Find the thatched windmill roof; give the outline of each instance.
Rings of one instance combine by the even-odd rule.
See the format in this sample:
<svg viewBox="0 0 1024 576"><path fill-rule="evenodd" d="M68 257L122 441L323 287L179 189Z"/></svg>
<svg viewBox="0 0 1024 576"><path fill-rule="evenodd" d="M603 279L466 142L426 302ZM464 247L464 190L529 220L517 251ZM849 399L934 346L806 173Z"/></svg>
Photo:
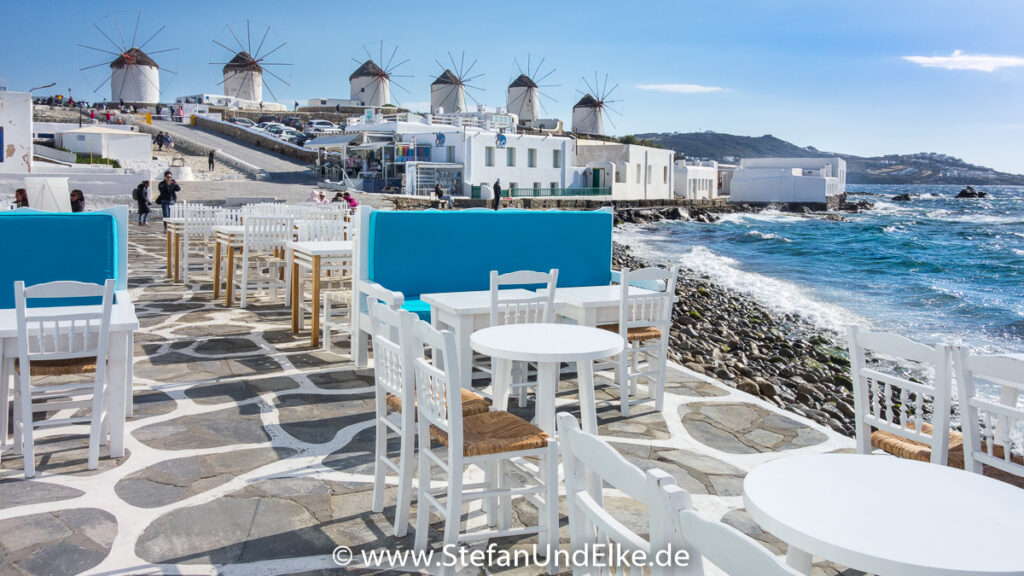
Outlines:
<svg viewBox="0 0 1024 576"><path fill-rule="evenodd" d="M378 65L372 60L368 60L350 75L350 81L362 77L388 77L387 73Z"/></svg>
<svg viewBox="0 0 1024 576"><path fill-rule="evenodd" d="M263 70L259 63L246 51L241 51L234 56L223 68L223 73L234 72L262 72Z"/></svg>
<svg viewBox="0 0 1024 576"><path fill-rule="evenodd" d="M590 94L585 94L574 106L573 108L578 108L582 107L591 108L596 108L601 107L601 103Z"/></svg>
<svg viewBox="0 0 1024 576"><path fill-rule="evenodd" d="M462 80L458 77L449 69L445 69L442 74L437 77L432 83L431 85L461 85L463 84Z"/></svg>
<svg viewBox="0 0 1024 576"><path fill-rule="evenodd" d="M149 56L140 49L133 47L119 56L110 63L110 68L124 68L133 65L146 66L159 68L158 64Z"/></svg>
<svg viewBox="0 0 1024 576"><path fill-rule="evenodd" d="M525 74L520 74L509 86L509 88L515 88L519 87L526 88L538 88L538 86L530 77Z"/></svg>

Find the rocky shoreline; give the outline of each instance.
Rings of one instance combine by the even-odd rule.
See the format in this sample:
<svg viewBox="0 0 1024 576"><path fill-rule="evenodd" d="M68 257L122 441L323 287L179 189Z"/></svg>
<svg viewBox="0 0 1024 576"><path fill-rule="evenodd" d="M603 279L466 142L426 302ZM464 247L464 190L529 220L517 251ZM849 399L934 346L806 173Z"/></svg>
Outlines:
<svg viewBox="0 0 1024 576"><path fill-rule="evenodd" d="M684 268L680 273L670 341L670 359L696 372L713 377L728 385L761 398L848 436L854 436L854 413L848 358L844 342L837 335L814 326L798 316L773 312L750 298L720 286L710 277ZM615 242L612 263L617 267L642 268L654 265L631 253L629 247ZM698 219L702 216L690 213L688 219Z"/></svg>

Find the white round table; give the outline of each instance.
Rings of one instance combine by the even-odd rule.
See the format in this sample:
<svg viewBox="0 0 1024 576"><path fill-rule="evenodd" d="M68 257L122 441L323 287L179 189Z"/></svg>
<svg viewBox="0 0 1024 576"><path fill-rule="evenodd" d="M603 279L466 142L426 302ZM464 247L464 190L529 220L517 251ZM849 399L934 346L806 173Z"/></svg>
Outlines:
<svg viewBox="0 0 1024 576"><path fill-rule="evenodd" d="M473 350L492 357L494 378L493 405L496 410L506 410L511 376L511 365L513 361L534 362L538 364L536 418L537 426L549 434L554 435L555 398L557 390L560 362L577 362L577 367L583 431L597 434L593 373L593 361L615 355L623 350L624 342L619 334L591 327L565 324L537 324L504 325L485 328L473 333L469 341Z"/></svg>
<svg viewBox="0 0 1024 576"><path fill-rule="evenodd" d="M986 477L939 465L877 455L825 454L781 458L754 468L745 478L743 490L746 510L761 527L789 544L788 565L809 574L812 555L880 576L1024 575L1024 554L1021 550L1021 523L1024 518L1024 490Z"/></svg>

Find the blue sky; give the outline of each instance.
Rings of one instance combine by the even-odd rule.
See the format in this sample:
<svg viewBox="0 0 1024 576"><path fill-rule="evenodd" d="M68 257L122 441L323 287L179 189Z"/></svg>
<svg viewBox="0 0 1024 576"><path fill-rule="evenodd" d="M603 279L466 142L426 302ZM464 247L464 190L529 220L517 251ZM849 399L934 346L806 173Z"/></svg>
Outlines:
<svg viewBox="0 0 1024 576"><path fill-rule="evenodd" d="M0 75L12 91L54 82L80 99L98 99L90 86L104 79L78 69L101 61L104 55L76 46L80 42L101 46L105 40L90 26L95 21L110 34L117 33L109 14L118 11L124 35L130 36L136 11L142 10L138 41L167 25L146 49L179 48L153 57L179 75L161 75L164 97L218 91L219 67L208 64L231 56L212 42L233 43L227 24L244 37L245 19L252 20L254 33L272 26L267 43L288 42L272 59L293 63L289 86L270 84L281 102L348 95L348 75L365 56L363 45L399 46L397 60L410 59L395 72L413 76L397 80L410 91L392 90L398 102L426 108L430 83L449 54L478 60L473 72L486 74L473 82L484 90L469 92L484 104L505 105L505 87L516 71L512 60L545 57L544 71L555 69L544 92L558 101L545 100L548 114L568 121L584 75L608 74L620 112L606 128L613 133L711 130L752 136L771 134L800 145L861 155L931 151L947 153L1002 170L1024 174L1024 33L1024 2L877 1L571 2L521 0L514 2L446 2L443 13L427 2L210 2L139 3L123 2L57 2L41 10L38 3L4 0L0 28Z"/></svg>

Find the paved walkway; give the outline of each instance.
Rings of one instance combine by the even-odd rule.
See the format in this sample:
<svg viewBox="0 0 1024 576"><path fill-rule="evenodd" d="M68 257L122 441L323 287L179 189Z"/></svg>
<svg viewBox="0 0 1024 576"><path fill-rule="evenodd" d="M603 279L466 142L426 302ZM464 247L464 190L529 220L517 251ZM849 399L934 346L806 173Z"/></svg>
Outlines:
<svg viewBox="0 0 1024 576"><path fill-rule="evenodd" d="M86 471L86 439L57 428L39 435L36 479L23 480L21 459L5 452L0 473L0 574L340 574L330 555L339 544L359 550L411 548L413 537L391 538L392 503L382 515L369 512L372 489L372 370L355 370L346 354L310 349L308 337L291 335L288 310L279 303L258 302L245 311L211 302L209 279L188 287L164 280L163 238L158 229L132 228L129 261L130 288L142 323L135 350L135 418L129 420L126 457L113 461L102 451L99 471ZM598 390L599 432L630 460L645 468L657 466L672 474L693 496L698 511L736 526L781 555L786 545L758 529L742 509L741 484L746 470L780 455L850 449L852 442L803 419L789 416L754 398L694 374L671 369L664 410L659 413L641 403L630 418L621 418L614 389ZM611 491L605 497L611 511L634 521L642 511ZM575 382L566 380L559 390L560 409L576 412ZM823 563L815 565L815 575L860 574ZM522 502L515 509L516 521L531 519L536 510ZM491 568L509 574L540 574L541 568ZM526 547L533 539L502 539L501 547ZM569 547L564 502L561 513L561 545ZM440 523L433 519L431 541L440 541ZM395 572L370 568L345 573Z"/></svg>

